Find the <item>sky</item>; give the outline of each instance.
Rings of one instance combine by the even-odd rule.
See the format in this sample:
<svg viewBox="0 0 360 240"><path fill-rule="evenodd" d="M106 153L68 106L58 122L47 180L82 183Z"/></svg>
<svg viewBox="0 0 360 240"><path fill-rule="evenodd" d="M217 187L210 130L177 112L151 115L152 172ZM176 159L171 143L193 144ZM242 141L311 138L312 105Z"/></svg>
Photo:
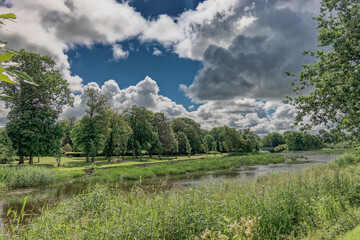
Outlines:
<svg viewBox="0 0 360 240"><path fill-rule="evenodd" d="M82 102L83 90L87 87L97 88L108 97L112 106L121 110L133 105L144 106L155 112L160 111L165 113L170 119L178 117L189 117L199 122L204 129L226 125L240 129L249 128L261 136L269 132L282 132L291 129L296 110L293 106L283 103L284 97L293 93L290 78L284 74L288 70L298 75L302 69L302 64L314 61L301 55L302 51L317 48L317 38L316 21L312 18L319 14L320 0L159 0L132 0L128 1L100 0L5 0L0 8L1 13L12 12L17 15L16 21L7 23L0 31L0 39L7 42L7 47L15 50L22 49L53 57L57 63L57 67L67 81L75 97L74 108L66 107L60 117L74 116L81 117L86 107ZM0 124L5 125L8 111L3 103L0 103Z"/></svg>

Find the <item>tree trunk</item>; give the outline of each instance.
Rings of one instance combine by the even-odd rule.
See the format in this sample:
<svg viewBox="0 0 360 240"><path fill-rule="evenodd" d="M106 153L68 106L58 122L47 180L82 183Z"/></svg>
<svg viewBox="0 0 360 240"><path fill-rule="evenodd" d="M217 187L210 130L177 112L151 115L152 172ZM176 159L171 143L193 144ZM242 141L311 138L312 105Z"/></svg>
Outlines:
<svg viewBox="0 0 360 240"><path fill-rule="evenodd" d="M93 155L92 159L92 163L95 163L95 157Z"/></svg>
<svg viewBox="0 0 360 240"><path fill-rule="evenodd" d="M18 165L19 164L24 164L24 156L20 156L19 161Z"/></svg>
<svg viewBox="0 0 360 240"><path fill-rule="evenodd" d="M38 163L40 163L40 157L38 155Z"/></svg>
<svg viewBox="0 0 360 240"><path fill-rule="evenodd" d="M158 155L159 160L161 160L161 154L159 152Z"/></svg>
<svg viewBox="0 0 360 240"><path fill-rule="evenodd" d="M135 146L133 149L133 160L135 160L136 150Z"/></svg>
<svg viewBox="0 0 360 240"><path fill-rule="evenodd" d="M223 155L223 152L221 150L220 155Z"/></svg>
<svg viewBox="0 0 360 240"><path fill-rule="evenodd" d="M108 156L108 162L111 162L111 156Z"/></svg>
<svg viewBox="0 0 360 240"><path fill-rule="evenodd" d="M33 165L33 155L34 154L30 153L29 160L29 164L32 165Z"/></svg>
<svg viewBox="0 0 360 240"><path fill-rule="evenodd" d="M86 158L86 162L89 163L90 161L90 154L87 154Z"/></svg>
<svg viewBox="0 0 360 240"><path fill-rule="evenodd" d="M149 158L152 158L152 151L148 151L149 155Z"/></svg>

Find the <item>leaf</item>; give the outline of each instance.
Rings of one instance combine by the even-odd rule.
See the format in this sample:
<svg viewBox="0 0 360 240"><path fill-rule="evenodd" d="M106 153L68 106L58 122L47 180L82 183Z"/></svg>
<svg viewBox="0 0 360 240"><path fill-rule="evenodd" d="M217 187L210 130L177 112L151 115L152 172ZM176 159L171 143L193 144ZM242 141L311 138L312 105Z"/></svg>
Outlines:
<svg viewBox="0 0 360 240"><path fill-rule="evenodd" d="M9 60L16 54L14 53L6 53L8 54L4 54L0 55L0 62L10 61Z"/></svg>
<svg viewBox="0 0 360 240"><path fill-rule="evenodd" d="M6 13L4 14L0 14L0 18L5 19L16 19L16 15L13 13Z"/></svg>
<svg viewBox="0 0 360 240"><path fill-rule="evenodd" d="M9 70L10 72L17 75L21 80L25 80L29 82L33 82L33 79L27 74L23 72L21 72L14 70ZM1 68L0 70L1 72Z"/></svg>
<svg viewBox="0 0 360 240"><path fill-rule="evenodd" d="M0 74L0 81L6 82L12 84L14 84L14 82L7 76L3 74Z"/></svg>

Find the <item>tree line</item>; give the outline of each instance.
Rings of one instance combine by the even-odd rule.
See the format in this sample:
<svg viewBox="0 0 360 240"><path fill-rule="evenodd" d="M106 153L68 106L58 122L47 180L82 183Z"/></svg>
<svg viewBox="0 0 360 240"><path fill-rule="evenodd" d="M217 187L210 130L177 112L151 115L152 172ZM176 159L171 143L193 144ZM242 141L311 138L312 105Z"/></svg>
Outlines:
<svg viewBox="0 0 360 240"><path fill-rule="evenodd" d="M335 147L342 148L351 147L351 142L353 142L353 136L337 129L332 129L329 131L322 129L316 134L312 134L305 132L287 131L282 134L276 132L265 135L261 140L261 147L267 147L274 148L275 152L279 152L287 150L292 150L296 151L305 150L313 150L320 149L324 147L334 148Z"/></svg>
<svg viewBox="0 0 360 240"><path fill-rule="evenodd" d="M74 99L67 82L55 67L55 61L49 57L20 50L12 58L14 65L10 69L23 72L33 79L34 84L28 84L25 80L18 84L0 83L3 94L1 98L10 110L5 130L0 131L0 145L4 148L2 162L12 161L17 154L21 165L27 157L32 165L35 157L46 156L56 156L59 162L64 151L79 151L84 153L88 162L93 161L96 155L103 154L110 161L112 156L123 156L131 152L134 158L138 157L142 158L144 151L151 156L155 154L159 156L164 155L188 155L200 153L221 152L250 152L259 150L260 138L248 130L241 131L227 126L217 127L210 130L201 129L200 124L189 118L182 117L169 120L164 113L155 113L143 107L133 106L129 108L120 110L112 109L106 96L96 89L90 88L85 89L83 102L87 105L86 114L78 120L73 116L59 122L58 118L64 107L73 105Z"/></svg>

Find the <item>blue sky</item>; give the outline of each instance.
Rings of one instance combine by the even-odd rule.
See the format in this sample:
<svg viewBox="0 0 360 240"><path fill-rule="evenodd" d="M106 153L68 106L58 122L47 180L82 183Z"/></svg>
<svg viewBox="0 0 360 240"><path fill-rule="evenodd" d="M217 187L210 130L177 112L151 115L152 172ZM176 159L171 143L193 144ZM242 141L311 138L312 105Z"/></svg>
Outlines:
<svg viewBox="0 0 360 240"><path fill-rule="evenodd" d="M110 79L116 80L122 89L130 85L134 85L148 75L155 80L160 88L160 94L171 97L174 101L187 107L191 105L196 105L188 98L184 96L184 92L179 89L180 84L190 85L198 71L202 66L201 61L179 58L178 55L154 42L142 44L135 38L122 42L123 50L134 49L127 59L113 60L112 51L112 47L99 44L94 45L90 48L81 46L71 50L67 54L71 63L71 72L83 78L85 84L92 82L97 82L101 84ZM174 1L164 0L134 0L128 3L139 11L144 18L156 18L159 14L164 14L175 17L185 11L191 9L195 9L198 4L204 1L194 0L178 0ZM161 56L152 55L155 47L162 52Z"/></svg>
<svg viewBox="0 0 360 240"><path fill-rule="evenodd" d="M104 46L100 44L95 45L90 48L86 47L78 47L68 52L69 59L71 64L71 72L78 75L83 78L85 84L92 82L96 82L101 84L110 79L116 80L120 88L125 88L130 85L134 85L143 80L145 76L149 76L155 80L160 88L160 94L171 97L176 102L182 104L187 107L194 104L190 99L184 96L184 92L179 89L179 84L191 84L197 72L203 64L199 61L188 59L180 58L175 54L159 45L154 43L140 44L138 40L132 39L122 44L124 50L128 50L130 47L136 49L125 59L113 60L112 46ZM154 47L162 51L162 56L157 56L153 55Z"/></svg>
<svg viewBox="0 0 360 240"><path fill-rule="evenodd" d="M249 128L260 136L273 131L282 132L291 129L296 110L293 106L283 103L284 97L292 94L291 79L283 73L288 69L297 74L301 72L302 64L310 61L300 56L303 50L317 48L315 16L319 14L320 0L133 0L127 1L99 0L6 0L0 8L0 12L14 12L17 16L16 22L6 22L6 29L0 30L0 39L8 42L7 47L13 49L22 49L53 57L61 74L69 82L69 86L75 97L74 108L66 107L60 118L71 116L81 117L86 107L82 101L83 90L88 87L97 88L108 97L112 106L121 110L134 105L144 106L155 112L163 112L171 119L177 117L189 117L200 123L203 128L209 129L216 126L228 125L240 129ZM8 111L4 104L0 103L0 125L5 124Z"/></svg>

